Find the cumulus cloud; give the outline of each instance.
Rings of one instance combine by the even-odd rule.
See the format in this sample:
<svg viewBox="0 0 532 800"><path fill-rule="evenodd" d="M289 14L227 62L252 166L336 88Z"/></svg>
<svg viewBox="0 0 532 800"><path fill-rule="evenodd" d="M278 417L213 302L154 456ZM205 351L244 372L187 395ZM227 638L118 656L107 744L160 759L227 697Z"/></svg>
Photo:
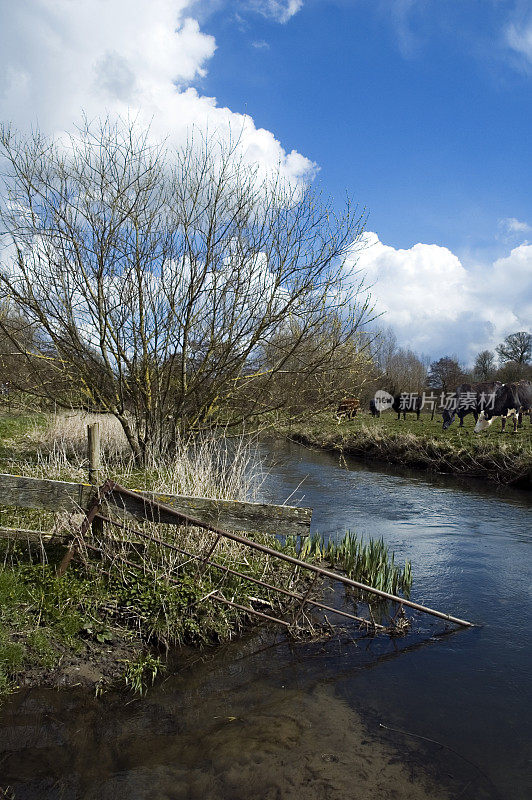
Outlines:
<svg viewBox="0 0 532 800"><path fill-rule="evenodd" d="M375 233L367 232L350 259L353 271L362 270L371 284L377 312L384 312L383 323L392 325L402 344L435 357L455 352L468 363L480 349L495 347L508 333L529 328L532 317L532 245L523 244L511 250L510 254L488 265L466 269L458 257L447 248L438 245L418 243L408 249L397 249L383 244Z"/></svg>
<svg viewBox="0 0 532 800"><path fill-rule="evenodd" d="M239 135L249 158L273 168L279 165L287 178L296 181L308 179L315 166L295 150L287 154L272 132L256 127L251 117L218 106L215 98L202 96L194 84L204 76L216 48L215 39L200 30L198 22L191 15L195 4L190 0L70 0L0 0L2 23L0 30L1 67L0 72L0 98L3 120L13 122L16 127L26 129L36 124L52 135L69 128L79 120L82 108L89 118L108 114L135 115L143 122L151 124L154 135L181 142L192 124L223 137ZM272 3L284 9L286 15L296 10L293 3Z"/></svg>

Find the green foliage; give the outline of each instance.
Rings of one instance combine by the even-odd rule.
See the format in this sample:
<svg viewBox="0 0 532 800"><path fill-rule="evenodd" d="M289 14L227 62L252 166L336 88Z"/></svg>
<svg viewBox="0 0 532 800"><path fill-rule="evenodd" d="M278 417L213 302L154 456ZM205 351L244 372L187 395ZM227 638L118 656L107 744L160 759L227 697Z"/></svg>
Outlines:
<svg viewBox="0 0 532 800"><path fill-rule="evenodd" d="M148 640L154 638L167 645L181 643L198 643L209 640L209 624L200 625L200 620L206 622L204 610L198 603L210 589L206 580L199 581L195 573L182 570L179 574L179 581L170 583L163 579L159 580L150 572L136 571L124 572L114 569L109 577L107 584L107 591L116 604L117 614L134 616L142 627L143 634Z"/></svg>
<svg viewBox="0 0 532 800"><path fill-rule="evenodd" d="M348 531L338 544L330 539L326 542L320 534L314 534L306 540L302 547L301 557L305 559L325 559L334 567L343 571L349 578L386 592L396 594L400 591L408 598L412 582L411 563L407 560L402 571L395 563L395 558L382 539L371 539L367 542Z"/></svg>
<svg viewBox="0 0 532 800"><path fill-rule="evenodd" d="M126 662L123 678L126 686L133 692L137 694L142 695L146 692L148 687L154 684L157 676L163 669L163 664L160 658L147 653L139 655L136 659Z"/></svg>

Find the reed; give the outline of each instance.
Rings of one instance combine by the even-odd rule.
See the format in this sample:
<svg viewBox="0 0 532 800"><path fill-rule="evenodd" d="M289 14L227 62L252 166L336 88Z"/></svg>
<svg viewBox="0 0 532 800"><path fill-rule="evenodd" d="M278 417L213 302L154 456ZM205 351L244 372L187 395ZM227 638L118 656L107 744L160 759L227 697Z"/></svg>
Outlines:
<svg viewBox="0 0 532 800"><path fill-rule="evenodd" d="M314 534L305 541L301 549L301 557L307 559L312 558L328 561L332 567L342 570L348 577L377 589L393 594L400 592L408 599L412 583L412 573L410 560L406 560L403 569L396 564L394 553L389 551L382 538L378 539L370 538L367 542L349 530L339 542L325 538L319 534Z"/></svg>

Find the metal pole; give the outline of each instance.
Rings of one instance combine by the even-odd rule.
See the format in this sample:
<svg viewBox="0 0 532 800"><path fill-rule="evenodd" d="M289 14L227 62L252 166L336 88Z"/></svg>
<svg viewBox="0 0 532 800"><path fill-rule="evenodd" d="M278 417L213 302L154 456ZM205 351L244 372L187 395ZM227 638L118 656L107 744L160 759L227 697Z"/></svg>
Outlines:
<svg viewBox="0 0 532 800"><path fill-rule="evenodd" d="M89 478L89 483L92 485L99 485L100 457L100 437L99 422L88 424L87 428L88 442Z"/></svg>
<svg viewBox="0 0 532 800"><path fill-rule="evenodd" d="M100 427L98 422L87 425L88 446L89 474L89 483L94 486L99 486L99 475L101 466L100 459L101 454L100 443ZM91 527L93 534L97 536L103 534L103 522L98 519L94 519Z"/></svg>
<svg viewBox="0 0 532 800"><path fill-rule="evenodd" d="M334 613L367 625L378 630L385 630L385 626L380 625L369 620L335 608L311 599L306 596L296 592L292 592L284 588L275 586L259 579L200 556L191 553L159 538L133 528L129 528L105 516L97 515L101 520L115 526L129 531L147 540L173 550L187 557L209 565L219 570L249 581L270 590L274 591L304 602L300 605L309 604L321 609Z"/></svg>
<svg viewBox="0 0 532 800"><path fill-rule="evenodd" d="M117 484L112 484L112 493L121 494L141 502L150 509L155 520L153 512L158 510L180 519L193 526L208 530L237 542L305 569L309 570L338 581L345 585L365 591L414 609L456 624L466 627L471 627L473 623L466 621L392 594L358 582L334 572L314 565L280 552L268 546L247 539L231 532L213 526L177 511L169 505L161 503L129 490Z"/></svg>

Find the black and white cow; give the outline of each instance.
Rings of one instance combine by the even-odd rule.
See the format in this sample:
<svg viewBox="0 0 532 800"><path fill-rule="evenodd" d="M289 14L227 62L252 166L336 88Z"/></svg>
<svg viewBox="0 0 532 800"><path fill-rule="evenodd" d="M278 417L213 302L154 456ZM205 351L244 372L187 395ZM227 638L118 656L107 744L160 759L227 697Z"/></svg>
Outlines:
<svg viewBox="0 0 532 800"><path fill-rule="evenodd" d="M504 432L507 417L513 417L515 434L519 422L521 426L522 413L529 413L532 409L532 382L523 380L515 383L504 384L497 389L492 407L486 407L481 413L474 429L477 433L488 429L495 417L501 417L502 425L502 431Z"/></svg>
<svg viewBox="0 0 532 800"><path fill-rule="evenodd" d="M468 413L473 413L476 423L481 412L487 407L492 404L493 397L497 390L502 384L498 381L469 384L465 383L457 387L454 393L456 398L456 407L453 409L444 409L442 413L443 421L443 431L447 430L453 422L456 416L460 420L459 427L464 427L464 418Z"/></svg>

